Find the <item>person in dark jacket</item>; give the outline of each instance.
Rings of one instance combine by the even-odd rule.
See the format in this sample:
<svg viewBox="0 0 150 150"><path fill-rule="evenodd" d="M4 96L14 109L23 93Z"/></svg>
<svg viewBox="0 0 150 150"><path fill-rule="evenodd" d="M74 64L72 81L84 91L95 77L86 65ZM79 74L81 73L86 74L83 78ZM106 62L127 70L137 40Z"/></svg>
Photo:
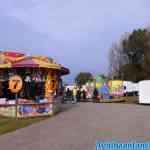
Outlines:
<svg viewBox="0 0 150 150"><path fill-rule="evenodd" d="M86 91L84 89L82 92L82 99L85 100L86 100Z"/></svg>
<svg viewBox="0 0 150 150"><path fill-rule="evenodd" d="M93 98L94 102L96 102L98 98L99 93L98 92L97 88L95 88L93 94Z"/></svg>
<svg viewBox="0 0 150 150"><path fill-rule="evenodd" d="M67 100L71 100L72 102L72 98L73 94L72 91L68 88L65 95L66 95Z"/></svg>
<svg viewBox="0 0 150 150"><path fill-rule="evenodd" d="M81 92L79 88L77 91L77 92L76 96L77 100L78 103L81 99Z"/></svg>

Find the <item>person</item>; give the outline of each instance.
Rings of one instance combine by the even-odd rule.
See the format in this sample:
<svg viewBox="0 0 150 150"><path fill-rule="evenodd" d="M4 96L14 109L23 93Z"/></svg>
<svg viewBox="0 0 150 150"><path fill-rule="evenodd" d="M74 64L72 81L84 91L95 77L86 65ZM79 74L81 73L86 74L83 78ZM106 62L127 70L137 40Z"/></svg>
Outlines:
<svg viewBox="0 0 150 150"><path fill-rule="evenodd" d="M66 88L62 89L62 93L60 94L62 94L61 103L64 103L65 101L65 89Z"/></svg>
<svg viewBox="0 0 150 150"><path fill-rule="evenodd" d="M63 104L67 99L69 91L68 87L65 91L64 89L63 101Z"/></svg>
<svg viewBox="0 0 150 150"><path fill-rule="evenodd" d="M67 100L71 100L72 102L72 91L68 88L67 87L66 96Z"/></svg>
<svg viewBox="0 0 150 150"><path fill-rule="evenodd" d="M98 93L99 95L97 88L95 88L93 94L93 99L96 103L96 101L98 98Z"/></svg>
<svg viewBox="0 0 150 150"><path fill-rule="evenodd" d="M71 103L76 103L77 101L77 88L75 86L73 89L73 102Z"/></svg>
<svg viewBox="0 0 150 150"><path fill-rule="evenodd" d="M79 88L78 87L76 97L78 103L81 99L81 92Z"/></svg>
<svg viewBox="0 0 150 150"><path fill-rule="evenodd" d="M67 97L69 94L69 88L68 87L66 91L65 92Z"/></svg>
<svg viewBox="0 0 150 150"><path fill-rule="evenodd" d="M84 102L86 99L86 91L84 89L81 91L82 99Z"/></svg>

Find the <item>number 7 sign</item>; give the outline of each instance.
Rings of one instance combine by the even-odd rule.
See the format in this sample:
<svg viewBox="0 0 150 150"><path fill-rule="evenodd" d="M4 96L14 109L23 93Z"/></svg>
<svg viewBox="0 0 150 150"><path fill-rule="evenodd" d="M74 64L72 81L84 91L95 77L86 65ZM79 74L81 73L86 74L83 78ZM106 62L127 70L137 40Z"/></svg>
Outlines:
<svg viewBox="0 0 150 150"><path fill-rule="evenodd" d="M16 75L14 76L12 76L9 80L9 89L10 89L12 93L17 93L22 89L23 83L22 78L20 76Z"/></svg>

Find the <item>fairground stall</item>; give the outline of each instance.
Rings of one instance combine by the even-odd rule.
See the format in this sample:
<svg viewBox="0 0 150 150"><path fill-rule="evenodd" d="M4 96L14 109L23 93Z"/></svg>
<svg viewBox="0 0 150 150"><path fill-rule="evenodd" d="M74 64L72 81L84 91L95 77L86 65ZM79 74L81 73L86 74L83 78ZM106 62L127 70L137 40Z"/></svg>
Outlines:
<svg viewBox="0 0 150 150"><path fill-rule="evenodd" d="M56 63L53 59L47 57L39 56L30 56L15 52L5 51L0 53L0 115L8 117L15 117L19 118L40 116L53 115L57 107L58 102L55 101L54 97L62 87L61 76L69 74L69 70L61 65Z"/></svg>
<svg viewBox="0 0 150 150"><path fill-rule="evenodd" d="M121 80L107 80L102 78L98 80L96 84L96 88L98 89L99 95L99 102L117 102L124 101L119 98L122 98L124 96L124 92L123 81Z"/></svg>

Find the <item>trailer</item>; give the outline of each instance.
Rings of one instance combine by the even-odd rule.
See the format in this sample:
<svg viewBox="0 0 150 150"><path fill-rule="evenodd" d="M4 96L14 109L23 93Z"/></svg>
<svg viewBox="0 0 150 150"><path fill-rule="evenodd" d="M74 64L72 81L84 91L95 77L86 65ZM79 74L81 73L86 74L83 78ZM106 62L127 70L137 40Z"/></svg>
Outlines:
<svg viewBox="0 0 150 150"><path fill-rule="evenodd" d="M140 81L139 84L139 103L142 104L150 104L150 80L143 80L145 81Z"/></svg>

